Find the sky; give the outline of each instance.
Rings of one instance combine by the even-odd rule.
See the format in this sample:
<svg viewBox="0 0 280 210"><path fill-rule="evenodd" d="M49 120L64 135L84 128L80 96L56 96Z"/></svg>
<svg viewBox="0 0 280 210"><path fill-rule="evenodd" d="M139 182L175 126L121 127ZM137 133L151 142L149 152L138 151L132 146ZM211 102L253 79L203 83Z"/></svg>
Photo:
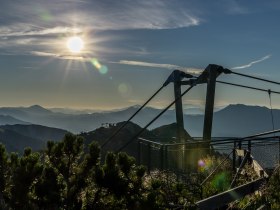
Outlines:
<svg viewBox="0 0 280 210"><path fill-rule="evenodd" d="M65 107L79 109L93 109L108 110L142 104L161 86L174 69L180 70L197 75L210 64L217 64L235 71L277 81L280 81L280 29L279 25L280 15L280 1L276 0L263 1L259 0L218 0L214 1L200 0L94 0L1 0L0 17L0 106L30 106L36 104L46 107ZM269 106L269 96L265 93L217 84L215 106L220 107L238 103L263 106ZM199 85L192 89L183 99L184 107L204 107L206 85ZM280 87L232 75L220 75L220 80L280 91ZM165 107L173 100L173 87L171 83L148 105L156 107ZM80 52L71 52L67 47L67 41L74 36L78 36L83 40L84 46ZM272 94L272 108L280 108L280 95Z"/></svg>

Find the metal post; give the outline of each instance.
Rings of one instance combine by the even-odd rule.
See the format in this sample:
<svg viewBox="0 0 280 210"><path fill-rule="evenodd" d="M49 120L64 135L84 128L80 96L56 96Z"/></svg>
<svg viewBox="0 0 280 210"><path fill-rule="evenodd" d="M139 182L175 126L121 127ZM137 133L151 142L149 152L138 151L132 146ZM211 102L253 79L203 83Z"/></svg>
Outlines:
<svg viewBox="0 0 280 210"><path fill-rule="evenodd" d="M164 145L161 145L160 148L160 167L162 171L164 168Z"/></svg>
<svg viewBox="0 0 280 210"><path fill-rule="evenodd" d="M221 73L217 70L221 67L220 66L212 64L211 64L207 67L208 73L207 92L206 99L205 112L204 121L203 136L203 140L206 141L210 141L211 139L212 126L213 116L214 105L215 95L216 77Z"/></svg>
<svg viewBox="0 0 280 210"><path fill-rule="evenodd" d="M148 174L150 174L151 168L151 143L148 143Z"/></svg>
<svg viewBox="0 0 280 210"><path fill-rule="evenodd" d="M138 138L137 149L137 153L138 151L137 157L138 155L137 160L138 165L142 164L141 163L141 142Z"/></svg>
<svg viewBox="0 0 280 210"><path fill-rule="evenodd" d="M236 151L235 153L236 145L236 141L234 141L233 155L232 153L233 157L232 158L233 163L232 161L233 164L232 165L233 173L237 172L235 171L236 169Z"/></svg>
<svg viewBox="0 0 280 210"><path fill-rule="evenodd" d="M168 160L169 159L168 154L168 146L165 145L164 148L164 154L165 152L164 157L165 169L168 169L169 165Z"/></svg>
<svg viewBox="0 0 280 210"><path fill-rule="evenodd" d="M178 70L176 70L173 72L174 76L174 94L175 98L179 98L176 102L175 105L176 114L177 130L177 139L181 142L183 143L184 141L184 126L183 111L182 102L182 98L180 98L181 95L181 78L180 71Z"/></svg>
<svg viewBox="0 0 280 210"><path fill-rule="evenodd" d="M239 140L238 145L238 149L241 150L242 149L242 145L241 140ZM238 165L240 165L242 161L241 157L239 155L238 160Z"/></svg>
<svg viewBox="0 0 280 210"><path fill-rule="evenodd" d="M251 152L251 140L248 140L248 151Z"/></svg>
<svg viewBox="0 0 280 210"><path fill-rule="evenodd" d="M183 109L182 105L181 90L181 80L182 80L181 76L181 72L179 70L175 70L173 71L174 81L174 93L175 99L178 99L175 103L176 116L177 128L177 142L185 143L184 128ZM182 155L181 159L178 159L177 165L178 163L178 168L182 170L184 168L185 164L185 154L183 149L182 151Z"/></svg>
<svg viewBox="0 0 280 210"><path fill-rule="evenodd" d="M232 181L229 189L233 188L236 182L236 180L241 171L249 157L250 157L250 152L246 151L245 155L241 163L240 164L238 169Z"/></svg>

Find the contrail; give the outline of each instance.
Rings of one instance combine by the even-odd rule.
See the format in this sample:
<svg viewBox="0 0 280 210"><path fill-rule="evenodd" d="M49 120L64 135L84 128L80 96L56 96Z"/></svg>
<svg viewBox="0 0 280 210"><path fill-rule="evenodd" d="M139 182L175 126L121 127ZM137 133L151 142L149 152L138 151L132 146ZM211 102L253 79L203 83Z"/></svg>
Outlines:
<svg viewBox="0 0 280 210"><path fill-rule="evenodd" d="M272 55L267 55L261 58L261 59L253 61L248 64L240 66L237 66L230 69L242 69L250 67L255 64L263 61L270 58L271 56Z"/></svg>
<svg viewBox="0 0 280 210"><path fill-rule="evenodd" d="M202 69L194 68L182 67L177 65L171 64L154 63L139 61L121 60L118 62L110 62L112 63L116 63L126 65L142 66L146 67L161 68L173 70L178 69L187 72L191 74L199 74L204 70Z"/></svg>

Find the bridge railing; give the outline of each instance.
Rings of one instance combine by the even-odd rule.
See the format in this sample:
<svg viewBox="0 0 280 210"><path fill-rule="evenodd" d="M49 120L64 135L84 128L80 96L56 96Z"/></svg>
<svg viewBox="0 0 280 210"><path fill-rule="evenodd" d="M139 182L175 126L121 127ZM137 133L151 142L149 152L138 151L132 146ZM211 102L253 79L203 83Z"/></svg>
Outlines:
<svg viewBox="0 0 280 210"><path fill-rule="evenodd" d="M138 155L137 159L139 164L142 164L147 166L148 171L155 169L166 170L170 170L176 172L185 172L191 169L198 168L199 160L207 154L215 154L213 153L227 154L231 153L235 149L245 149L251 152L256 160L265 168L272 168L275 164L279 163L279 154L280 150L278 137L264 138L256 138L246 139L227 137L220 137L218 138L212 138L211 142L205 142L200 138L194 138L195 141L183 143L168 143L175 140L173 139L156 139L150 140L142 138L138 138ZM241 163L241 158L239 157L233 152L229 157L232 161L233 169Z"/></svg>

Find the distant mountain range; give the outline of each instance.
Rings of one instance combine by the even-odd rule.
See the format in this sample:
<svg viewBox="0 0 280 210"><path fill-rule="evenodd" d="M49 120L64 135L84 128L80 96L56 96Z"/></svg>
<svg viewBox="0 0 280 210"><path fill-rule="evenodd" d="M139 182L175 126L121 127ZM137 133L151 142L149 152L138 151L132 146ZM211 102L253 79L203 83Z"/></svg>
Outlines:
<svg viewBox="0 0 280 210"><path fill-rule="evenodd" d="M213 121L213 125L212 136L221 137L240 137L254 134L267 131L273 130L272 120L271 115L271 111L266 107L254 106L250 106L239 104L235 105L230 105L223 109L214 113ZM185 126L192 136L202 136L203 125L204 115L200 115L198 116L185 116ZM280 110L275 109L272 111L274 120L274 125L275 129L280 129Z"/></svg>
<svg viewBox="0 0 280 210"><path fill-rule="evenodd" d="M36 106L26 107L0 108L0 143L4 144L8 151L22 153L25 147L30 147L37 152L46 147L47 140L60 141L68 131L76 133L85 138L85 144L89 144L93 141L97 141L102 145L132 114L136 112L139 106L128 107L124 109L88 114L82 114L74 113L70 114L62 113L35 105ZM272 125L271 110L265 107L241 105L242 104L230 105L214 113L212 137L241 137L272 130ZM105 152L109 150L115 151L121 148L124 144L130 140L151 120L162 110L148 107L141 111L137 117L130 123L103 148L102 153L103 157ZM175 141L176 131L175 114L174 110L169 110L145 131L141 136L149 140L170 143ZM200 114L184 114L185 127L191 136L196 137L201 137L202 133L204 116ZM267 161L262 158L265 150L254 151L255 157L259 158L258 160L267 163L271 163L271 161L278 152L272 146L270 150L266 152L264 156L269 157ZM137 157L137 141L134 141L123 150L129 154ZM275 129L280 129L280 110L273 110L274 124ZM104 122L106 126L101 126Z"/></svg>
<svg viewBox="0 0 280 210"><path fill-rule="evenodd" d="M9 115L0 115L0 125L5 125L9 124L7 125L22 124L30 124L30 123L17 119Z"/></svg>
<svg viewBox="0 0 280 210"><path fill-rule="evenodd" d="M0 142L4 143L9 151L18 151L22 152L25 147L30 146L35 150L39 150L46 146L48 140L60 141L68 131L75 133L80 133L86 140L86 144L94 140L103 143L120 125L134 113L140 107L136 106L130 107L125 109L88 114L68 114L51 111L40 106L35 105L30 107L15 107L11 108L7 107L0 108ZM236 104L238 105L230 105L214 113L213 129L212 136L221 137L239 137L272 130L271 110L265 107ZM133 119L133 123L128 124L109 146L108 149L114 149L118 148L132 137L162 110L148 107L141 111L137 117ZM155 139L158 141L172 141L172 137L176 135L175 115L174 110L169 110L152 125L143 135L149 138ZM194 115L184 115L185 127L192 137L202 137L203 122L204 116L200 114ZM280 129L280 110L273 110L274 123L275 129ZM134 155L136 145L132 144L127 150ZM117 124L106 128L100 126L104 123L110 123Z"/></svg>
<svg viewBox="0 0 280 210"><path fill-rule="evenodd" d="M4 107L0 108L0 125L11 124L9 125L18 124L34 124L63 129L74 133L87 132L95 130L105 123L117 123L127 120L132 114L136 112L139 106L129 107L125 109L87 114L67 114L53 111L37 105L29 107ZM214 113L213 132L213 136L243 136L265 131L272 129L270 110L266 107L252 106L238 104L236 105L230 105ZM184 114L185 129L193 136L201 136L203 127L203 114ZM148 107L140 112L132 121L142 127L143 127L158 114L162 110L154 108ZM151 129L164 125L170 124L175 122L175 110L169 110L164 114L148 128ZM273 109L275 128L280 128L280 110Z"/></svg>
<svg viewBox="0 0 280 210"><path fill-rule="evenodd" d="M135 107L130 107L126 109L109 112L100 112L89 114L67 114L53 111L49 110L37 105L29 107L6 107L0 108L0 116L11 117L16 123L25 124L36 124L68 130L74 133L84 132L87 131L91 131L99 127L104 123L116 123L127 119L139 108ZM148 107L141 111L141 115L135 118L134 122L141 126L153 118L156 114L160 112L161 110ZM175 121L174 112L172 111L168 111L159 122L152 126L157 127L158 125L167 124ZM12 122L7 120L6 122L2 121L1 124L13 124Z"/></svg>

